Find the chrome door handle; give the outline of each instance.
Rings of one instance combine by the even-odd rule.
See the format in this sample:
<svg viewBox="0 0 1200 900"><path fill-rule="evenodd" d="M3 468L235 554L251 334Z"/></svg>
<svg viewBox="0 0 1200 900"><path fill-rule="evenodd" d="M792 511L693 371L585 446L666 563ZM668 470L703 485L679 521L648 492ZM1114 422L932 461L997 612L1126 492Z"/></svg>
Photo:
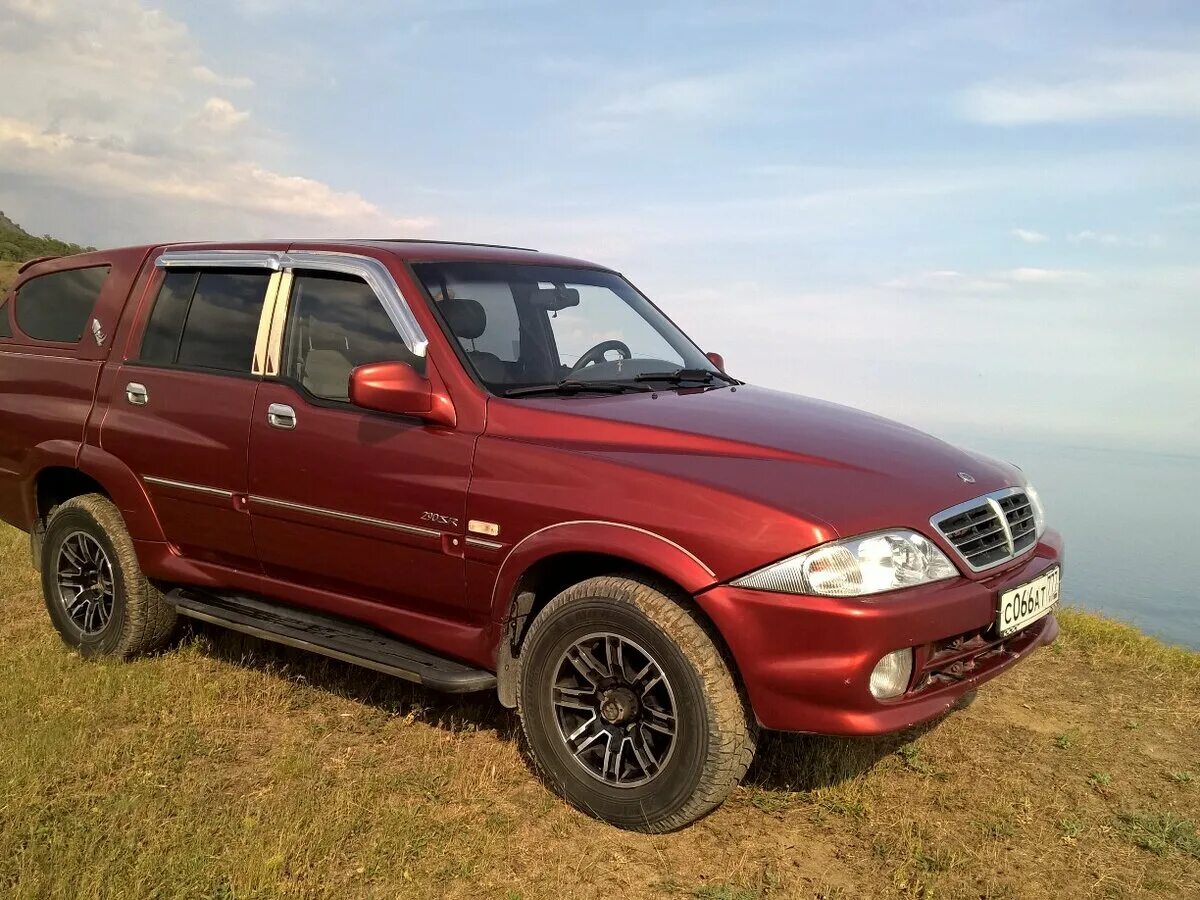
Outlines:
<svg viewBox="0 0 1200 900"><path fill-rule="evenodd" d="M126 387L126 397L128 402L133 405L143 406L148 404L149 399L149 395L145 385L138 383L129 383Z"/></svg>
<svg viewBox="0 0 1200 900"><path fill-rule="evenodd" d="M269 424L273 427L286 430L291 430L295 428L297 423L295 410L289 406L284 404L272 403L268 408L267 419Z"/></svg>

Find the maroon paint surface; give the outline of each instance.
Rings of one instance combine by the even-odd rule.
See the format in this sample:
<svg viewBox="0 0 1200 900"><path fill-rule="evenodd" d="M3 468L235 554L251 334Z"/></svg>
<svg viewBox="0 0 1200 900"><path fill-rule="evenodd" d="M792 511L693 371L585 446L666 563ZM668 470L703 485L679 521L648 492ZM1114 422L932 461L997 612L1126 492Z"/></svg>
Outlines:
<svg viewBox="0 0 1200 900"><path fill-rule="evenodd" d="M692 596L728 645L760 722L772 728L856 735L891 730L936 716L968 688L1002 672L1058 632L1052 617L1028 629L1006 652L981 660L963 681L880 703L866 691L870 670L883 654L910 645L922 660L935 642L988 627L995 614L997 594L1061 561L1061 538L1049 531L1033 552L991 571L863 600L777 595L734 588L727 583L746 572L828 540L888 527L908 527L924 533L956 558L928 521L937 511L1021 480L1014 467L976 456L900 424L833 404L753 386L609 396L507 400L489 396L464 367L406 265L419 260L490 260L592 267L591 263L529 251L436 244L372 242L188 245L189 249L331 250L371 256L388 266L429 339L427 380L436 417L399 416L316 400L294 385L272 378L223 376L133 364L159 279L151 263L164 247L144 246L37 263L18 280L77 265L113 266L97 306L107 344L46 345L21 336L0 341L0 518L27 530L34 526L37 478L49 467L78 468L99 482L123 511L148 576L170 581L251 591L361 620L447 655L494 669L497 646L519 579L531 566L565 552L601 553L655 571ZM294 431L269 427L266 410L271 403L286 403L298 413ZM205 495L146 482L148 476L216 488L233 496ZM145 384L152 402L140 408L124 399L128 382ZM470 534L471 519L499 524L498 535ZM338 511L335 519L297 507Z"/></svg>

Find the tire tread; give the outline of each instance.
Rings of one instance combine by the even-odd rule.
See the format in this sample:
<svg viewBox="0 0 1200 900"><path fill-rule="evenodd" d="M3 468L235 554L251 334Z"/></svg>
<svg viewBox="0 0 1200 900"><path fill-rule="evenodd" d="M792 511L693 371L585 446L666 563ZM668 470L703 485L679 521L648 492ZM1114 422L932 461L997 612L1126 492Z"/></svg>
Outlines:
<svg viewBox="0 0 1200 900"><path fill-rule="evenodd" d="M119 511L106 497L98 494L76 496L56 507L49 517L47 532L59 516L71 511L79 511L91 518L105 534L116 552L125 590L125 600L121 632L108 655L127 658L150 653L162 648L170 640L176 625L177 615L173 607L165 601L164 597L142 573L134 545ZM43 570L48 565L43 559Z"/></svg>
<svg viewBox="0 0 1200 900"><path fill-rule="evenodd" d="M696 789L682 807L667 817L635 826L635 830L650 833L665 833L687 826L722 804L743 778L754 757L759 729L745 696L718 644L705 625L678 600L674 587L647 578L639 573L605 575L586 579L564 590L544 607L532 623L522 645L526 648L533 646L539 632L575 602L599 596L631 604L676 643L701 680L709 714L709 754ZM538 774L550 784L558 783L532 753ZM523 710L522 679L518 679L518 710ZM522 729L527 729L525 715L521 715Z"/></svg>

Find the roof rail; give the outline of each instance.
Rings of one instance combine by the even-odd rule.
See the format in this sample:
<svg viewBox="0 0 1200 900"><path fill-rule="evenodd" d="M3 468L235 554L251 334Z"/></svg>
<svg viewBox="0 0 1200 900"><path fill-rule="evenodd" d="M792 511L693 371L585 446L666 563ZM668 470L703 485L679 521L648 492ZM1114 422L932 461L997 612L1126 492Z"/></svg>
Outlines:
<svg viewBox="0 0 1200 900"><path fill-rule="evenodd" d="M60 258L61 258L61 255L47 255L34 258L26 261L17 269L17 274L21 274L31 267L39 263Z"/></svg>
<svg viewBox="0 0 1200 900"><path fill-rule="evenodd" d="M532 252L540 252L536 248L532 248L508 245L467 241L459 241L413 238L385 238L377 240L384 242L407 243L417 243L460 246L518 250Z"/></svg>

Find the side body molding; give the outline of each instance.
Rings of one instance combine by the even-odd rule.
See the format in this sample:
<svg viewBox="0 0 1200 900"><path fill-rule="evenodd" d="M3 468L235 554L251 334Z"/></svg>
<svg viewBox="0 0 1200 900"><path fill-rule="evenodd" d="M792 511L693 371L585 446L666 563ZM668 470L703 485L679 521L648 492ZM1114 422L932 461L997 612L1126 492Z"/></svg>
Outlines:
<svg viewBox="0 0 1200 900"><path fill-rule="evenodd" d="M515 545L502 563L492 597L493 619L498 624L507 619L519 579L527 570L541 560L557 554L585 552L619 557L656 572L680 585L688 593L695 594L714 584L718 579L711 569L689 550L663 535L632 525L602 520L578 520L553 524L533 532Z"/></svg>

